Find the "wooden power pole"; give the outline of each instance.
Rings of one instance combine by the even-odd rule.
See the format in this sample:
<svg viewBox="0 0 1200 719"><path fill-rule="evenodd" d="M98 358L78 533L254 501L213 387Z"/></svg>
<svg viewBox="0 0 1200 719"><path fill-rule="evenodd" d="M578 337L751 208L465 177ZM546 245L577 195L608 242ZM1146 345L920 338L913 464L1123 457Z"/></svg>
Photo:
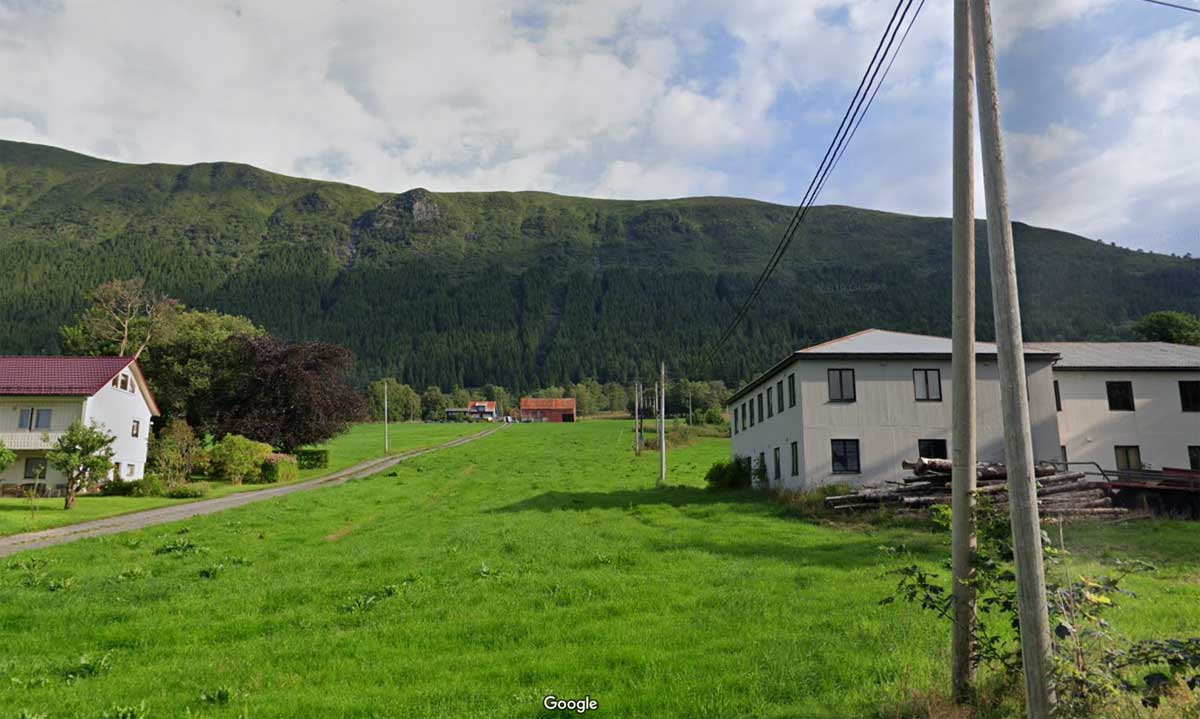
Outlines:
<svg viewBox="0 0 1200 719"><path fill-rule="evenodd" d="M657 386L659 391L658 404L658 432L660 448L660 475L657 486L665 486L667 475L667 462L666 458L667 452L666 421L665 415L666 397L666 385L665 362L660 364L660 381Z"/></svg>
<svg viewBox="0 0 1200 719"><path fill-rule="evenodd" d="M636 382L634 389L634 447L636 456L640 456L641 444L641 421L640 417L641 411L641 382Z"/></svg>
<svg viewBox="0 0 1200 719"><path fill-rule="evenodd" d="M975 669L976 595L970 580L974 577L973 561L977 548L975 515L976 463L976 405L974 179L974 85L969 0L954 0L953 135L953 203L952 402L953 425L952 436L952 594L954 602L954 623L952 633L952 693L957 703L970 703L974 701Z"/></svg>
<svg viewBox="0 0 1200 719"><path fill-rule="evenodd" d="M992 27L988 0L972 0L971 28L977 77L978 109L982 143L990 268L1003 419L1008 488L1017 585L1018 610L1028 716L1032 719L1048 719L1053 716L1056 698L1051 676L1052 662L1040 527L1033 472L1033 457L1014 251L1008 203Z"/></svg>
<svg viewBox="0 0 1200 719"><path fill-rule="evenodd" d="M384 384L384 430L385 454L389 452L389 419L388 396L388 383L385 379Z"/></svg>

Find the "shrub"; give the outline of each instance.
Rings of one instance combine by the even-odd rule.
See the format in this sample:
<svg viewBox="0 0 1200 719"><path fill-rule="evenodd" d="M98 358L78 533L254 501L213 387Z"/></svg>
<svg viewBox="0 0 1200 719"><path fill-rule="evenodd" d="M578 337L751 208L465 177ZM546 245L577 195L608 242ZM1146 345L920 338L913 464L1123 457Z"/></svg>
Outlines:
<svg viewBox="0 0 1200 719"><path fill-rule="evenodd" d="M142 479L135 482L125 483L133 486L133 495L146 497L151 496L162 496L167 489L167 484L159 474L151 472L147 472Z"/></svg>
<svg viewBox="0 0 1200 719"><path fill-rule="evenodd" d="M181 484L165 489L162 496L175 499L184 499L201 498L209 494L210 486L208 482L195 482Z"/></svg>
<svg viewBox="0 0 1200 719"><path fill-rule="evenodd" d="M294 455L299 469L317 469L329 467L329 450L325 449L302 449L296 451Z"/></svg>
<svg viewBox="0 0 1200 719"><path fill-rule="evenodd" d="M102 496L132 496L139 494L139 486L140 482L130 481L124 481L120 479L115 479L109 481L102 485L100 492Z"/></svg>
<svg viewBox="0 0 1200 719"><path fill-rule="evenodd" d="M293 481L299 478L299 468L296 458L290 455L276 453L268 456L261 465L260 481L264 483L272 483Z"/></svg>
<svg viewBox="0 0 1200 719"><path fill-rule="evenodd" d="M220 476L234 484L245 482L253 483L260 480L263 463L273 450L270 445L248 439L240 435L229 434L213 447L209 454L212 466Z"/></svg>
<svg viewBox="0 0 1200 719"><path fill-rule="evenodd" d="M169 486L186 482L196 467L203 453L201 445L190 425L182 419L173 419L150 441L149 462L164 479Z"/></svg>
<svg viewBox="0 0 1200 719"><path fill-rule="evenodd" d="M752 477L751 462L749 458L740 456L726 462L717 462L709 469L705 476L705 482L710 490L727 490L746 489L752 486Z"/></svg>

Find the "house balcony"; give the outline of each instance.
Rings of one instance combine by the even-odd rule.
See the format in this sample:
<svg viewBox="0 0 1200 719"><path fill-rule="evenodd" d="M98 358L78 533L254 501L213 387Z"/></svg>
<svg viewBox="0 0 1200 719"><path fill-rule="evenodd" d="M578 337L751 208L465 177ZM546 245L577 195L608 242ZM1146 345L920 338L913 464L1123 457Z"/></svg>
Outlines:
<svg viewBox="0 0 1200 719"><path fill-rule="evenodd" d="M64 433L60 432L16 431L18 432L0 432L0 439L8 449L16 451L43 450L48 450L53 448Z"/></svg>

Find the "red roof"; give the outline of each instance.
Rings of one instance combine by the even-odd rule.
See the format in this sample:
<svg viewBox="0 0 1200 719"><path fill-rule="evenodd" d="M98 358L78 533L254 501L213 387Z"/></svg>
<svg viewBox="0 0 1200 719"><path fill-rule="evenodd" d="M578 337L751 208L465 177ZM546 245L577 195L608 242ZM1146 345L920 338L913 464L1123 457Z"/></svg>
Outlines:
<svg viewBox="0 0 1200 719"><path fill-rule="evenodd" d="M474 401L470 403L470 409L474 411L479 409L481 405L484 412L490 412L495 413L497 408L495 401Z"/></svg>
<svg viewBox="0 0 1200 719"><path fill-rule="evenodd" d="M521 398L520 403L521 410L575 410L575 398Z"/></svg>
<svg viewBox="0 0 1200 719"><path fill-rule="evenodd" d="M0 395L92 396L107 384L120 372L135 361L130 357L69 357L47 356L2 356L0 360Z"/></svg>

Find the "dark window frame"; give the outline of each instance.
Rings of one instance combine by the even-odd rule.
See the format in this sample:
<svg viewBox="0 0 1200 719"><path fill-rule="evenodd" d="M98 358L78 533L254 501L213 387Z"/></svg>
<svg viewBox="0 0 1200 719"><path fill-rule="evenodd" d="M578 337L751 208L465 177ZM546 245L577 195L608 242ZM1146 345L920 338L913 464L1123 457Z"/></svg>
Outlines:
<svg viewBox="0 0 1200 719"><path fill-rule="evenodd" d="M1191 469L1195 471L1200 471L1200 446L1189 445L1188 450L1189 464Z"/></svg>
<svg viewBox="0 0 1200 719"><path fill-rule="evenodd" d="M799 476L799 459L798 442L793 440L790 444L791 460L791 476L795 477Z"/></svg>
<svg viewBox="0 0 1200 719"><path fill-rule="evenodd" d="M750 396L749 400L749 413L750 427L754 427L756 423L755 418L755 398Z"/></svg>
<svg viewBox="0 0 1200 719"><path fill-rule="evenodd" d="M35 410L33 428L34 431L47 431L52 428L53 420L53 409L45 408L40 408ZM43 425L43 417L46 419Z"/></svg>
<svg viewBox="0 0 1200 719"><path fill-rule="evenodd" d="M778 411L779 414L783 414L785 407L783 385L783 380L781 379L776 382L776 388Z"/></svg>
<svg viewBox="0 0 1200 719"><path fill-rule="evenodd" d="M845 438L847 439L831 439L831 466L833 474L861 474L861 445L858 439ZM839 446L841 451L843 468L839 469L838 463ZM853 447L852 458L850 451Z"/></svg>
<svg viewBox="0 0 1200 719"><path fill-rule="evenodd" d="M1109 411L1136 411L1136 403L1132 381L1106 381L1105 384ZM1122 395L1127 387L1128 393L1127 397ZM1124 406L1124 399L1128 399L1128 406ZM1113 390L1119 390L1122 394L1115 394Z"/></svg>
<svg viewBox="0 0 1200 719"><path fill-rule="evenodd" d="M1141 470L1145 466L1140 457L1140 445L1115 445L1114 448L1116 467L1118 471L1129 470ZM1123 452L1126 460L1125 464L1128 464L1130 449L1136 454L1137 460L1137 467L1121 467L1121 459Z"/></svg>
<svg viewBox="0 0 1200 719"><path fill-rule="evenodd" d="M1179 387L1181 411L1186 412L1200 412L1200 381L1194 380L1179 380Z"/></svg>
<svg viewBox="0 0 1200 719"><path fill-rule="evenodd" d="M763 397L761 391L757 396L757 410L758 420L761 424L764 420L764 414Z"/></svg>
<svg viewBox="0 0 1200 719"><path fill-rule="evenodd" d="M733 409L733 420L731 424L731 431L732 435L736 435L738 432L739 412L739 408L735 406Z"/></svg>
<svg viewBox="0 0 1200 719"><path fill-rule="evenodd" d="M949 454L948 441L943 438L926 438L924 439L918 439L918 457L933 458L950 459ZM923 445L934 444L940 443L940 455L935 453L927 453L922 448Z"/></svg>
<svg viewBox="0 0 1200 719"><path fill-rule="evenodd" d="M1063 412L1059 380L1053 380L1053 386L1056 411L1059 412Z"/></svg>
<svg viewBox="0 0 1200 719"><path fill-rule="evenodd" d="M789 408L796 406L796 397L795 374L791 372L788 376L788 384L789 400L788 404Z"/></svg>
<svg viewBox="0 0 1200 719"><path fill-rule="evenodd" d="M19 408L18 418L19 428L28 431L32 431L33 427L33 422L34 408L28 407Z"/></svg>
<svg viewBox="0 0 1200 719"><path fill-rule="evenodd" d="M917 402L941 402L943 399L942 393L940 369L934 368L913 368L913 375L914 397ZM936 376L936 384L930 384L929 378L931 373ZM931 396L931 390L936 388L936 397ZM922 388L926 396L920 397ZM920 376L920 382L917 381Z"/></svg>
<svg viewBox="0 0 1200 719"><path fill-rule="evenodd" d="M854 368L827 368L827 390L830 403L852 403L857 401L856 388L856 377ZM849 377L849 397L845 393L847 372ZM835 375L837 379L837 397L834 391L835 383Z"/></svg>
<svg viewBox="0 0 1200 719"><path fill-rule="evenodd" d="M767 404L767 417L770 418L774 416L774 412L772 391L769 385L765 392Z"/></svg>
<svg viewBox="0 0 1200 719"><path fill-rule="evenodd" d="M774 478L778 481L782 480L781 460L780 447L776 446L773 450L773 459L775 474Z"/></svg>
<svg viewBox="0 0 1200 719"><path fill-rule="evenodd" d="M743 402L741 407L742 411L741 428L744 432L747 428L747 403Z"/></svg>

